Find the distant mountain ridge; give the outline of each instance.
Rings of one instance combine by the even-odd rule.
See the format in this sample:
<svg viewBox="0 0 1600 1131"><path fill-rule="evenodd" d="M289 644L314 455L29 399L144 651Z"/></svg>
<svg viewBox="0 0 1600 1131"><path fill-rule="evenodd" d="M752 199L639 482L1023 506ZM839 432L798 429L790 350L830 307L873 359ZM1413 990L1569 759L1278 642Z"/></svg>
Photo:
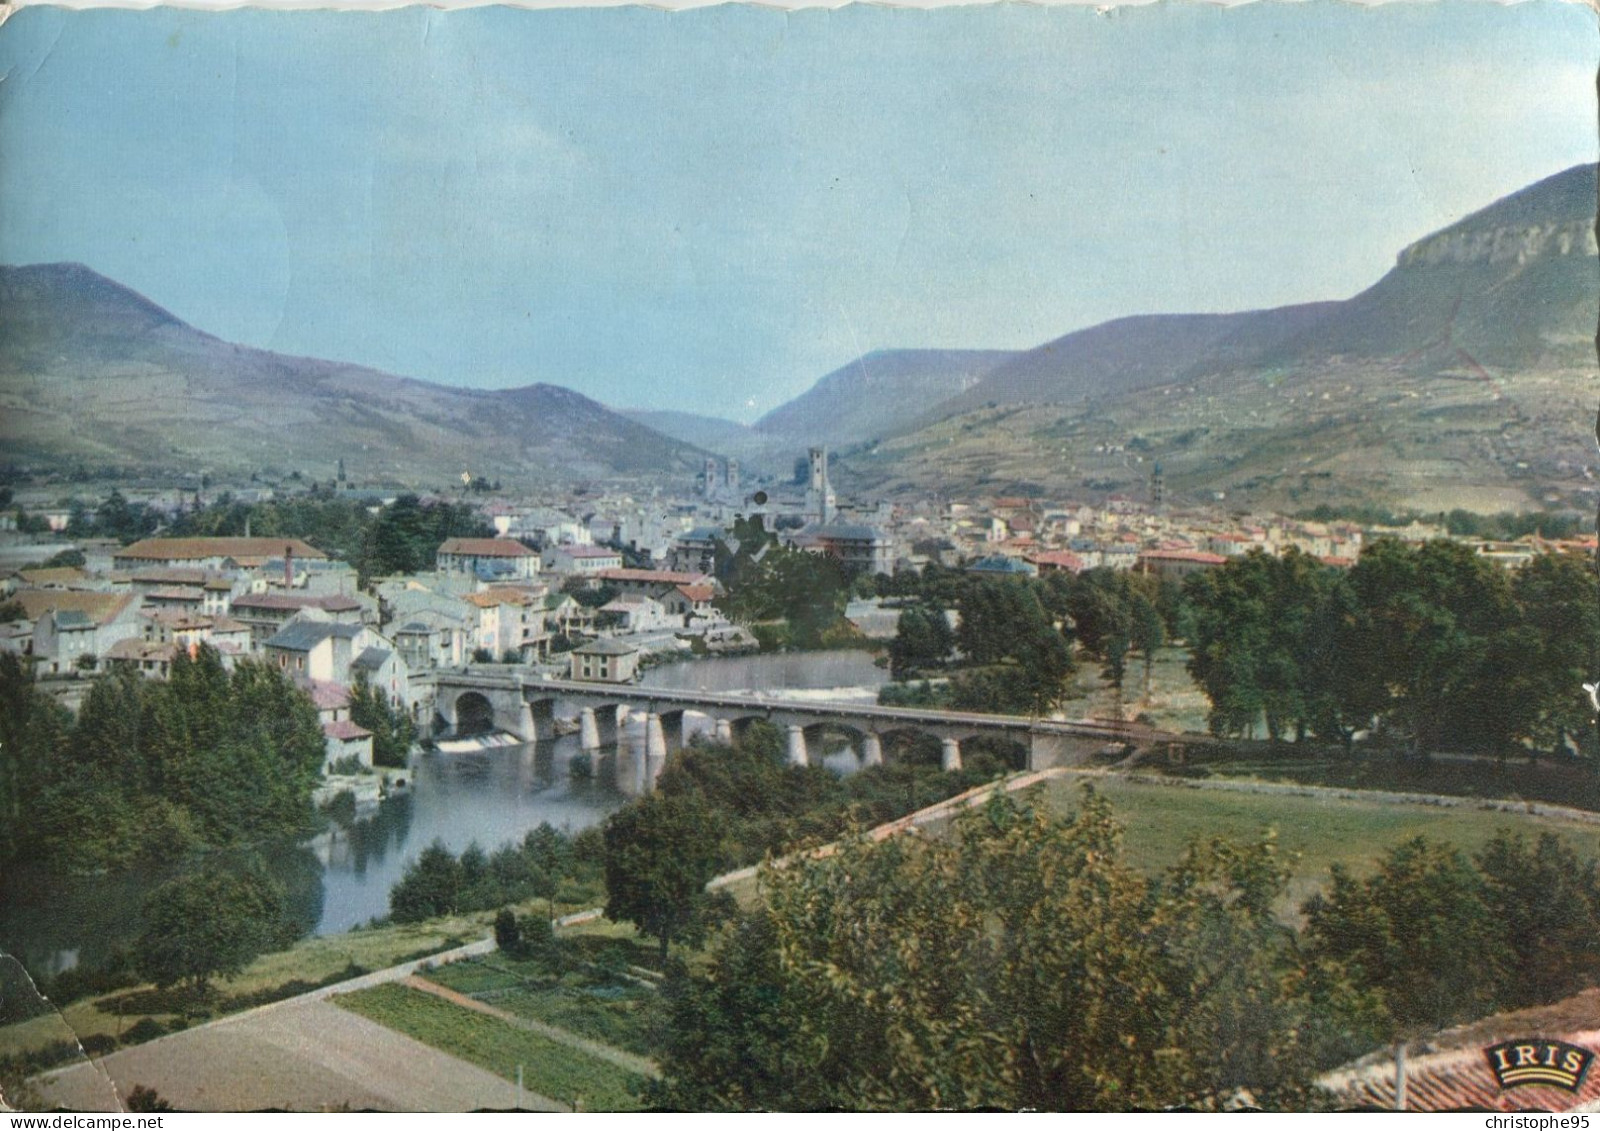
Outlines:
<svg viewBox="0 0 1600 1131"><path fill-rule="evenodd" d="M1167 489L1184 495L1291 509L1317 502L1376 502L1425 510L1563 508L1593 515L1600 475L1593 447L1596 333L1600 318L1600 252L1594 235L1600 168L1589 163L1546 177L1406 246L1375 284L1345 300L1225 315L1145 315L1102 323L1023 352L959 394L929 409L910 427L844 460L839 479L859 489L880 492L1147 493L1152 465L1164 464Z"/></svg>
<svg viewBox="0 0 1600 1131"><path fill-rule="evenodd" d="M495 391L444 387L347 363L283 355L223 341L186 323L150 300L78 263L0 266L0 438L12 460L67 461L148 469L232 471L303 470L313 479L343 458L352 476L402 484L444 483L464 472L509 481L537 482L644 475L691 476L704 453L640 425L569 389L545 384Z"/></svg>
<svg viewBox="0 0 1600 1131"><path fill-rule="evenodd" d="M916 421L931 404L942 403L983 380L987 375L1016 355L1010 351L898 349L871 352L820 378L807 392L766 414L754 424L757 431L796 441L841 446L891 434Z"/></svg>

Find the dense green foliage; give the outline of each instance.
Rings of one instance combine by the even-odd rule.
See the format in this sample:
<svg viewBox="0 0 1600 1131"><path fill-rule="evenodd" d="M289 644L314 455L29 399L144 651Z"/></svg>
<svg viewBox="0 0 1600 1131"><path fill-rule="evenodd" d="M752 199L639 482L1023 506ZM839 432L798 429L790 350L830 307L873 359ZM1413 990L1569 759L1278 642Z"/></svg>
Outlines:
<svg viewBox="0 0 1600 1131"><path fill-rule="evenodd" d="M271 879L257 861L248 867L226 871L212 868L175 879L154 890L146 899L143 914L146 926L133 949L134 966L139 976L163 988L185 981L203 993L211 977L233 977L261 952L290 944L298 932L289 920L283 888Z"/></svg>
<svg viewBox="0 0 1600 1131"><path fill-rule="evenodd" d="M1100 661L1103 673L1120 698L1130 656L1140 655L1147 692L1155 652L1168 638L1188 632L1187 611L1177 587L1149 576L1098 568L1081 574L1055 573L1038 580L1024 576L997 579L946 569L930 562L921 575L897 575L880 586L884 596L900 599L902 610L897 634L889 649L891 672L896 680L914 679L944 668L954 672L939 704L953 709L1021 715L1045 715L1059 705L1078 655ZM884 704L908 703L903 688L887 687L879 694ZM959 629L948 632L947 610L958 613Z"/></svg>
<svg viewBox="0 0 1600 1131"><path fill-rule="evenodd" d="M1293 1107L1306 1102L1326 1023L1312 1023L1312 1004L1299 988L1293 935L1270 910L1285 881L1272 842L1200 844L1154 883L1125 864L1109 807L1091 795L1071 822L1002 798L961 820L953 837L851 842L831 857L808 859L763 872L760 907L718 936L705 974L680 972L669 987L673 1022L662 1062L665 1079L652 1099L682 1109L899 1110L984 1107L1098 1110L1185 1105L1216 1108L1246 1087L1260 1103Z"/></svg>
<svg viewBox="0 0 1600 1131"><path fill-rule="evenodd" d="M894 750L891 762L841 778L818 766L798 766L787 762L782 736L768 724L756 722L731 746L697 740L671 758L658 780L656 792L622 809L605 824L607 916L631 922L666 946L666 939L698 934L717 911L700 890L712 876L799 848L827 842L849 830L879 824L952 795L1010 769L1011 765L974 743L961 772L940 771L937 741L929 751L913 745Z"/></svg>
<svg viewBox="0 0 1600 1131"><path fill-rule="evenodd" d="M305 833L314 819L310 798L324 759L324 738L312 702L275 669L254 661L241 661L230 675L215 651L202 646L194 656L178 652L167 681L151 681L120 672L95 681L75 722L33 687L14 657L0 657L0 805L29 819L5 822L0 847L9 857L36 860L64 870L125 867L142 860L171 860L192 847L255 843Z"/></svg>
<svg viewBox="0 0 1600 1131"><path fill-rule="evenodd" d="M718 871L717 843L708 833L712 823L712 809L694 793L651 793L612 815L604 825L606 900L605 914L610 919L629 922L658 940L663 961L674 938L693 937L698 926L705 921L709 900L704 886Z"/></svg>
<svg viewBox="0 0 1600 1131"><path fill-rule="evenodd" d="M95 537L115 539L126 544L148 536L158 529L163 519L162 513L142 503L132 504L118 491L113 489L109 496L93 511L75 501L70 509L66 535L75 538Z"/></svg>
<svg viewBox="0 0 1600 1131"><path fill-rule="evenodd" d="M1269 737L1310 733L1351 745L1359 731L1389 733L1417 754L1444 748L1501 753L1524 740L1559 748L1566 737L1590 729L1581 682L1600 665L1600 590L1589 564L1574 556L1546 555L1510 574L1456 542L1436 541L1417 546L1382 539L1367 548L1355 568L1340 572L1293 550L1280 558L1255 553L1190 578L1185 591L1194 621L1190 670L1212 701L1211 730L1220 735L1248 734L1263 720Z"/></svg>
<svg viewBox="0 0 1600 1131"><path fill-rule="evenodd" d="M1198 838L1159 874L1132 867L1108 805L1087 787L1072 819L1001 796L958 819L950 837L850 841L832 856L795 859L762 871L757 905L716 932L704 965L677 969L666 988L671 1017L653 1101L687 1110L909 1110L981 1107L1081 1110L1222 1106L1247 1094L1261 1106L1293 1110L1319 1102L1311 1084L1317 1074L1384 1044L1504 1009L1549 1003L1593 984L1600 972L1600 888L1595 869L1558 838L1498 834L1474 857L1421 837L1395 846L1361 879L1336 866L1328 889L1305 904L1302 931L1281 916L1290 866L1270 832L1252 841Z"/></svg>
<svg viewBox="0 0 1600 1131"><path fill-rule="evenodd" d="M391 703L380 689L371 685L362 672L349 692L350 721L372 732L373 761L378 766L401 767L407 766L410 750L416 738L416 728L409 715L402 709Z"/></svg>
<svg viewBox="0 0 1600 1131"><path fill-rule="evenodd" d="M782 621L783 631L756 635L777 645L804 648L826 647L847 640L851 634L843 615L848 599L851 579L834 558L782 546L775 535L765 530L759 517L736 523L732 537L736 552L723 542L718 544L716 572L727 590L715 603L730 619L742 624L761 626Z"/></svg>
<svg viewBox="0 0 1600 1131"><path fill-rule="evenodd" d="M425 848L390 891L390 916L397 922L416 922L441 915L487 910L536 898L547 900L553 918L555 901L563 883L570 882L580 891L598 893L598 866L575 850L571 837L545 823L528 832L520 844L506 843L488 855L474 842L457 857L438 840Z"/></svg>

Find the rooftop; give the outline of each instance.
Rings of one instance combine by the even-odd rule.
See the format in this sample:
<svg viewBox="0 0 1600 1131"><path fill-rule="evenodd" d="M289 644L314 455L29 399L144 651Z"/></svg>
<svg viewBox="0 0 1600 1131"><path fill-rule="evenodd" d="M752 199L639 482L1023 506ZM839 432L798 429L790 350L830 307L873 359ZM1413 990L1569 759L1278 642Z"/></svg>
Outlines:
<svg viewBox="0 0 1600 1131"><path fill-rule="evenodd" d="M296 558L324 559L326 555L302 540L289 538L200 537L196 538L155 538L145 539L116 551L113 556L120 560L144 560L155 561L202 560L211 558L264 559L289 552Z"/></svg>
<svg viewBox="0 0 1600 1131"><path fill-rule="evenodd" d="M518 558L535 556L534 552L515 540L494 538L451 538L441 544L438 550L438 554L483 557L495 557Z"/></svg>
<svg viewBox="0 0 1600 1131"><path fill-rule="evenodd" d="M265 642L265 647L291 651L309 651L325 640L331 638L352 639L363 630L362 626L310 621L291 621Z"/></svg>
<svg viewBox="0 0 1600 1131"><path fill-rule="evenodd" d="M622 656L635 653L639 651L637 646L608 638L601 638L583 645L574 650L576 654L587 655Z"/></svg>

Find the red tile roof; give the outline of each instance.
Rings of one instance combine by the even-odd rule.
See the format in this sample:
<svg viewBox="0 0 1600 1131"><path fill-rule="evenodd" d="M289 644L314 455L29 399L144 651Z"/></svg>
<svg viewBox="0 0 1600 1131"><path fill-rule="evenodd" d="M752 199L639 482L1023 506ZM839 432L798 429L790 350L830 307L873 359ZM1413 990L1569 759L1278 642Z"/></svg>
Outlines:
<svg viewBox="0 0 1600 1131"><path fill-rule="evenodd" d="M282 556L288 548L295 558L324 559L328 556L302 540L290 538L197 537L193 538L153 538L140 541L114 552L114 559L161 561L200 560L216 557L263 559Z"/></svg>
<svg viewBox="0 0 1600 1131"><path fill-rule="evenodd" d="M1556 1004L1494 1016L1426 1039L1434 1050L1408 1056L1406 1064L1407 1111L1447 1111L1473 1107L1504 1111L1523 1109L1561 1111L1600 1102L1600 1073L1592 1066L1575 1093L1551 1085L1528 1084L1500 1090L1484 1050L1507 1039L1556 1039L1600 1053L1600 989L1590 989ZM1394 1109L1397 1076L1392 1055L1380 1051L1322 1077L1318 1082L1333 1091L1343 1106Z"/></svg>
<svg viewBox="0 0 1600 1131"><path fill-rule="evenodd" d="M594 575L603 580L674 585L695 585L707 583L709 579L706 574L663 570L653 570L620 568L600 571Z"/></svg>
<svg viewBox="0 0 1600 1131"><path fill-rule="evenodd" d="M453 538L445 541L438 549L438 553L463 556L516 558L536 556L533 551L516 541L508 539L486 538Z"/></svg>
<svg viewBox="0 0 1600 1131"><path fill-rule="evenodd" d="M231 607L236 610L263 610L296 611L307 608L316 608L329 612L355 611L362 608L361 603L350 596L334 594L323 595L283 594L253 594L238 597L232 600Z"/></svg>
<svg viewBox="0 0 1600 1131"><path fill-rule="evenodd" d="M334 738L344 741L349 741L371 736L372 732L348 720L339 720L334 722L324 723L322 728L325 735Z"/></svg>

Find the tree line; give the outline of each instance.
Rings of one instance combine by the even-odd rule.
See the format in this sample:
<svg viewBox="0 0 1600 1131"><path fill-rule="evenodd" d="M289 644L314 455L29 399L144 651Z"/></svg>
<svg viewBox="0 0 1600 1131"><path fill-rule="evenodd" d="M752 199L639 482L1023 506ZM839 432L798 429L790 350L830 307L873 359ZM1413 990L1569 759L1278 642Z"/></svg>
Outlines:
<svg viewBox="0 0 1600 1131"><path fill-rule="evenodd" d="M1581 684L1600 669L1600 585L1588 563L1574 555L1545 554L1509 573L1461 544L1443 540L1414 545L1383 538L1366 547L1353 569L1333 569L1293 550L1278 558L1256 552L1189 579L1184 590L1192 624L1190 672L1211 701L1210 728L1217 735L1250 735L1261 725L1270 738L1314 736L1352 748L1358 739L1388 734L1416 755L1443 749L1504 753L1523 744L1560 751L1570 736L1581 739L1592 730L1591 710Z"/></svg>
<svg viewBox="0 0 1600 1131"><path fill-rule="evenodd" d="M890 670L898 681L948 675L945 689L885 688L882 700L1016 714L1045 713L1060 702L1067 678L1083 660L1096 662L1120 702L1131 675L1148 691L1155 651L1169 641L1188 644L1188 670L1211 704L1207 726L1219 737L1319 738L1352 749L1358 741L1387 737L1417 755L1443 749L1501 754L1523 747L1558 751L1593 743L1592 709L1581 687L1600 670L1600 583L1588 562L1573 554L1542 554L1510 572L1456 541L1438 540L1416 545L1382 538L1369 545L1353 568L1335 568L1292 548L1279 557L1256 551L1190 576L1182 586L1144 574L1101 569L1036 578L984 579L930 564L923 574L885 579L883 591L903 604L899 628L889 648Z"/></svg>
<svg viewBox="0 0 1600 1131"><path fill-rule="evenodd" d="M756 905L718 928L702 964L675 967L667 988L671 1021L651 1101L678 1110L1211 1109L1243 1105L1294 1111L1329 1102L1313 1085L1317 1074L1373 1049L1499 1010L1549 1002L1592 984L1600 974L1600 893L1593 862L1582 862L1560 838L1498 835L1475 857L1421 838L1394 847L1364 879L1336 868L1328 889L1303 906L1304 926L1296 928L1282 913L1291 864L1268 831L1254 841L1197 840L1167 869L1150 876L1130 865L1110 805L1087 788L1073 817L1061 819L1036 798L997 797L958 819L951 836L850 841L834 854L763 868Z"/></svg>
<svg viewBox="0 0 1600 1131"><path fill-rule="evenodd" d="M1153 576L1097 568L1077 575L1059 571L1042 577L987 578L930 563L922 573L883 578L879 591L902 604L899 625L888 650L891 674L900 682L949 672L948 686L928 705L1007 714L1047 714L1061 703L1068 679L1083 658L1097 663L1120 701L1133 657L1139 657L1147 690L1156 649L1187 630L1187 610L1178 586ZM883 702L907 702L904 691L890 688L884 692Z"/></svg>
<svg viewBox="0 0 1600 1131"><path fill-rule="evenodd" d="M275 669L258 661L242 660L228 673L214 649L203 646L193 654L179 650L166 681L146 680L131 672L114 672L94 682L75 718L35 687L16 656L0 656L0 863L29 860L63 871L124 868L141 861L175 860L194 848L241 845L303 835L315 822L310 798L325 757L324 737L312 701Z"/></svg>

